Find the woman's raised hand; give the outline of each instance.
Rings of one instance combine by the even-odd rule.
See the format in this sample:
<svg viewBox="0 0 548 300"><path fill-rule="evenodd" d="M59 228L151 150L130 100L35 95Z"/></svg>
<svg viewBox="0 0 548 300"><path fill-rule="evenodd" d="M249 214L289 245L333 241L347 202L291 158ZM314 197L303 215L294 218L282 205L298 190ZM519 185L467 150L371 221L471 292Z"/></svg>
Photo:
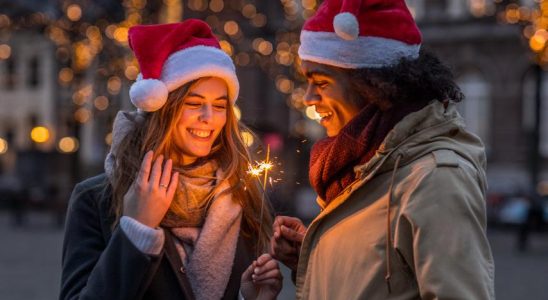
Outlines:
<svg viewBox="0 0 548 300"><path fill-rule="evenodd" d="M266 300L275 299L281 290L283 278L280 271L278 262L269 254L263 254L247 268L242 275L241 280L241 294L245 300Z"/></svg>
<svg viewBox="0 0 548 300"><path fill-rule="evenodd" d="M153 155L153 151L148 151L144 157L137 177L124 196L124 215L132 218L147 226L154 228L158 226L169 208L173 199L178 183L178 172L171 174L172 170L172 160L168 159L163 165L164 160L162 155L158 156L156 160L152 164Z"/></svg>

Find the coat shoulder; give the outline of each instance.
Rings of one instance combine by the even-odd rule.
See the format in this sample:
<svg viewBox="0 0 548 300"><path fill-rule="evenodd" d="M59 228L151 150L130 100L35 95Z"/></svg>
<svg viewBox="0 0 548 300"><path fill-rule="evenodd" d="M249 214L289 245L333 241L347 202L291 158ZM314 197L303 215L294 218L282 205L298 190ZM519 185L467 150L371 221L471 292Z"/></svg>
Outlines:
<svg viewBox="0 0 548 300"><path fill-rule="evenodd" d="M109 206L111 195L111 186L105 173L88 178L75 185L69 203L69 212L78 207L85 207L104 208Z"/></svg>

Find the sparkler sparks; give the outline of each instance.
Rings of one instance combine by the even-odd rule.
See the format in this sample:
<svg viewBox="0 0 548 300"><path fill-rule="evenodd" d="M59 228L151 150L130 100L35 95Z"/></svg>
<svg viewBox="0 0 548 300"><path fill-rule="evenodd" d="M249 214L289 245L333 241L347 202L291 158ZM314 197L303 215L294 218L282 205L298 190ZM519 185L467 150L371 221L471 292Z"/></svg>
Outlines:
<svg viewBox="0 0 548 300"><path fill-rule="evenodd" d="M257 258L261 253L261 249L259 248L260 244L261 237L260 237L262 230L262 224L264 209L266 198L266 183L268 178L268 172L272 169L273 165L270 161L270 145L267 145L267 151L265 160L260 162L256 162L256 166L249 165L247 173L253 176L256 176L262 184L263 190L261 202L261 206L259 228L259 238L257 242L256 251ZM259 176L264 175L262 183Z"/></svg>

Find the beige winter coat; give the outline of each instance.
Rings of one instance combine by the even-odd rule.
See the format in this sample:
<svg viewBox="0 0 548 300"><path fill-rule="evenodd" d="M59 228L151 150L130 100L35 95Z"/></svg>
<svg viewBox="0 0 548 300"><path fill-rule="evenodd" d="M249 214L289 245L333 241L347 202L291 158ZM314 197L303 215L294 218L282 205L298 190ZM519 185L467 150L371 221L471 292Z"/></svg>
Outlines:
<svg viewBox="0 0 548 300"><path fill-rule="evenodd" d="M359 178L328 205L310 225L302 245L296 280L298 299L384 299L494 299L494 263L486 236L485 195L486 186L484 149L480 139L464 130L464 125L452 102L446 107L437 100L423 109L404 118L386 138L375 157L365 164L355 168ZM322 207L324 201L317 199Z"/></svg>

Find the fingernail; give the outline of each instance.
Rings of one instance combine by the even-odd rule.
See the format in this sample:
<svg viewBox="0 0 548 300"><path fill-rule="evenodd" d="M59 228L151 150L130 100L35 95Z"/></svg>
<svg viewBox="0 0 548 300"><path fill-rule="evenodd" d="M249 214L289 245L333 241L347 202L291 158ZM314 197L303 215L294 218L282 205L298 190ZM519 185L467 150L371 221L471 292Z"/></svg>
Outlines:
<svg viewBox="0 0 548 300"><path fill-rule="evenodd" d="M259 269L257 268L255 268L254 271L254 273L257 273L255 274L259 273Z"/></svg>

